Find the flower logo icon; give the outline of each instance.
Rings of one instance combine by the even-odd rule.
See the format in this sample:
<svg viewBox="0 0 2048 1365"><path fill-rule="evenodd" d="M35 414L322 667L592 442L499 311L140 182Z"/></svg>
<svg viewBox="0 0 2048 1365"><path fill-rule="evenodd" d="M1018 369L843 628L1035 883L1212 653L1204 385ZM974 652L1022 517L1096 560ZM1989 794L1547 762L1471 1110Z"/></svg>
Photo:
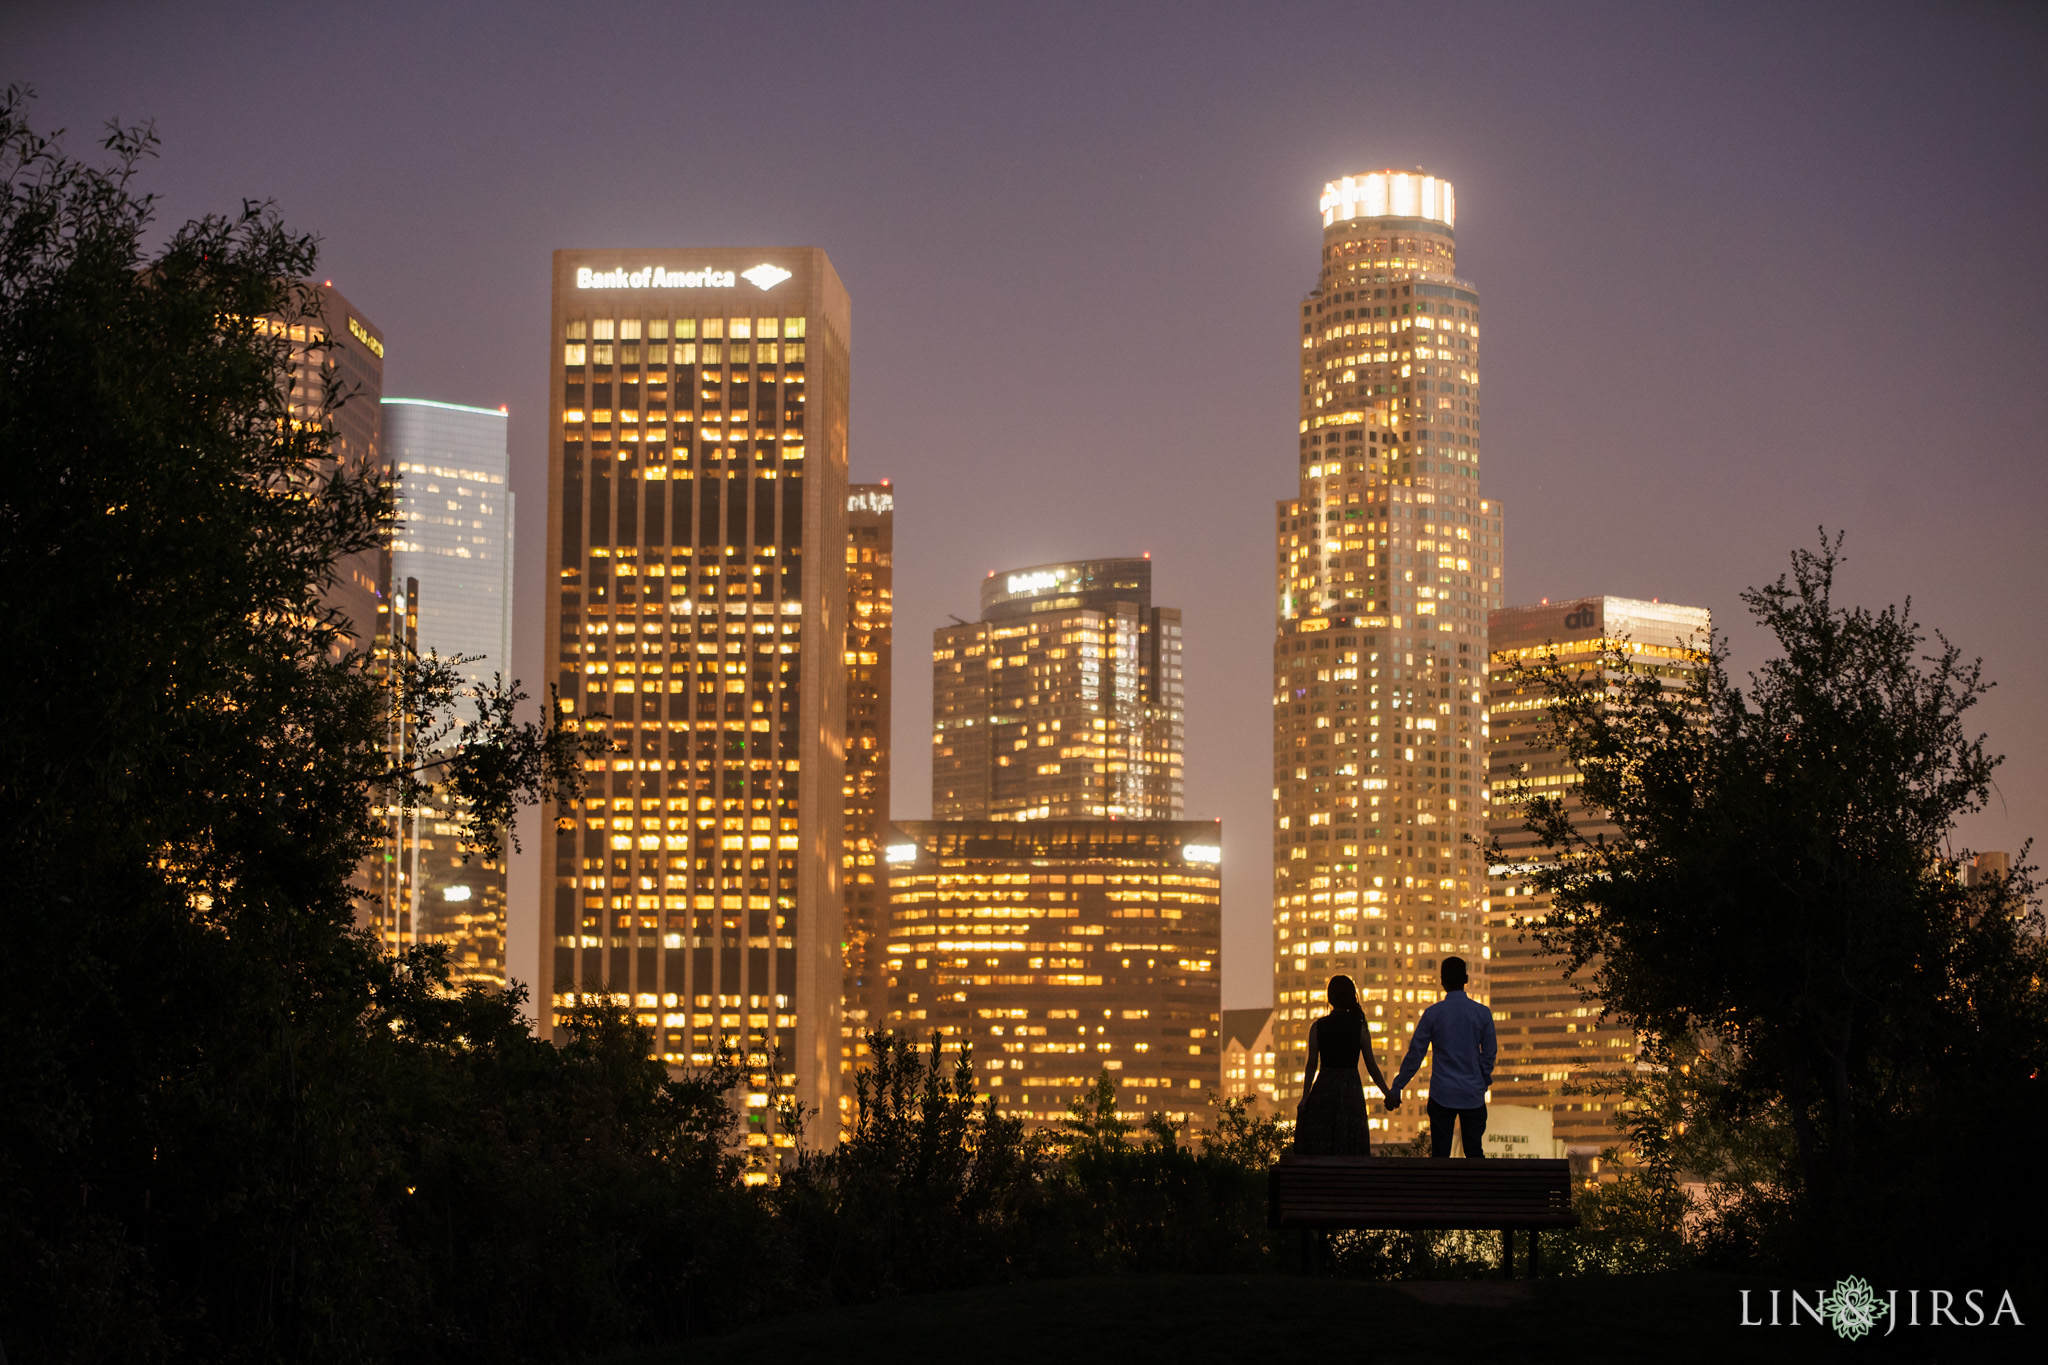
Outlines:
<svg viewBox="0 0 2048 1365"><path fill-rule="evenodd" d="M1857 1275L1839 1279L1832 1292L1823 1297L1823 1309L1830 1324L1839 1336L1851 1340L1861 1340L1888 1311L1870 1284Z"/></svg>
<svg viewBox="0 0 2048 1365"><path fill-rule="evenodd" d="M792 277L792 272L773 265L764 263L741 273L741 277L748 280L764 291L771 289L776 285Z"/></svg>

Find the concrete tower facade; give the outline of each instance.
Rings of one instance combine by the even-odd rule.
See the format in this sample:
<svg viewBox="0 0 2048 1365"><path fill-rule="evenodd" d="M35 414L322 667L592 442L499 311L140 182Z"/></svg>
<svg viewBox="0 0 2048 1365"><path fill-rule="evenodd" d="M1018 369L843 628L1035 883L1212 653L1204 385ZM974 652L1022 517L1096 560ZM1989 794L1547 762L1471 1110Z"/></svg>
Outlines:
<svg viewBox="0 0 2048 1365"><path fill-rule="evenodd" d="M1480 492L1480 296L1457 272L1452 185L1419 173L1381 171L1327 184L1321 200L1323 231L1318 281L1300 305L1301 396L1297 493L1277 505L1274 681L1275 1041L1281 1101L1298 1100L1307 1026L1323 1012L1327 978L1341 971L1357 980L1383 1061L1398 1061L1421 1010L1436 998L1439 958L1459 953L1475 968L1474 994L1483 998L1485 879L1478 842L1485 834L1487 610L1499 603L1502 551L1501 507ZM1396 1140L1416 1132L1424 1105L1412 1102L1391 1119L1374 1108L1374 1123Z"/></svg>

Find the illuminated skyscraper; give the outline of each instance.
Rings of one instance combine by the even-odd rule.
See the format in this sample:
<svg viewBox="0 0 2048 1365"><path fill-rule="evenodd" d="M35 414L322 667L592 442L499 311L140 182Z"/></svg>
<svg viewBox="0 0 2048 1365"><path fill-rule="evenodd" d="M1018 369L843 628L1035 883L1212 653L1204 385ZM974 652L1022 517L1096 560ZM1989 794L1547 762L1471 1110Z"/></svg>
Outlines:
<svg viewBox="0 0 2048 1365"><path fill-rule="evenodd" d="M1001 1111L1036 1124L1057 1121L1106 1068L1116 1085L1119 1109L1127 1116L1160 1113L1178 1120L1203 1113L1220 1081L1220 823L1149 820L975 820L899 821L889 851L891 910L883 965L888 973L889 1029L916 1039L939 1031L948 1047L971 1046L977 1078Z"/></svg>
<svg viewBox="0 0 2048 1365"><path fill-rule="evenodd" d="M1494 610L1491 614L1492 677L1489 697L1493 731L1491 830L1509 851L1504 873L1492 886L1489 978L1499 1046L1493 1093L1496 1102L1551 1110L1554 1136L1579 1153L1594 1154L1617 1141L1610 1094L1565 1092L1566 1083L1597 1088L1635 1058L1636 1040L1630 1029L1599 1020L1600 1008L1579 996L1556 958L1545 955L1510 922L1548 914L1549 897L1534 894L1519 869L1550 856L1537 846L1514 795L1519 789L1562 798L1576 828L1589 837L1618 833L1610 821L1590 818L1578 795L1577 775L1566 757L1540 743L1550 692L1537 680L1515 677L1516 666L1537 667L1550 657L1569 667L1598 668L1607 649L1622 649L1636 666L1650 670L1668 690L1684 689L1710 643L1711 617L1706 609L1604 596Z"/></svg>
<svg viewBox="0 0 2048 1365"><path fill-rule="evenodd" d="M1282 1102L1298 1098L1307 1026L1323 1011L1322 990L1333 972L1357 979L1381 1054L1399 1056L1422 1009L1436 998L1439 956L1459 953L1476 967L1475 994L1483 993L1486 727L1486 614L1499 600L1502 531L1499 503L1480 497L1479 295L1456 275L1452 186L1425 175L1388 171L1346 178L1325 187L1319 280L1300 306L1299 493L1278 504L1274 677L1275 1035ZM1412 1102L1390 1121L1375 1108L1374 1119L1398 1139L1416 1132L1423 1105Z"/></svg>
<svg viewBox="0 0 2048 1365"><path fill-rule="evenodd" d="M394 602L412 625L414 649L470 659L460 671L471 684L489 684L496 675L511 676L513 500L509 487L506 411L397 397L383 401L384 449L396 478L401 524L391 550ZM505 984L506 869L502 860L473 855L466 861L452 831L454 811L421 808L400 813L394 824L390 887L386 894L394 934L401 943L447 943L454 981Z"/></svg>
<svg viewBox="0 0 2048 1365"><path fill-rule="evenodd" d="M381 401L385 344L381 333L331 283L314 287L321 313L318 323L289 323L288 331L294 358L291 409L295 418L312 419L320 415L328 398L327 369L332 368L338 404L326 414L333 428L332 455L338 463L354 468L384 469ZM380 548L342 559L326 601L350 623L354 649L374 649L385 628L391 567L388 550Z"/></svg>
<svg viewBox="0 0 2048 1365"><path fill-rule="evenodd" d="M862 1053L864 1034L882 1023L887 991L873 950L887 916L887 876L879 860L888 825L890 794L891 647L893 604L893 490L886 482L849 487L846 562L849 609L846 628L847 736L844 878L845 899L844 998L841 1049L841 1071L850 1071Z"/></svg>
<svg viewBox="0 0 2048 1365"><path fill-rule="evenodd" d="M385 344L381 332L330 284L311 285L316 316L311 319L268 318L261 324L271 335L285 338L289 348L289 411L295 420L309 423L325 420L331 429L330 457L335 465L370 474L384 469L381 401ZM374 668L382 670L389 661L394 632L405 633L404 611L393 612L390 550L387 544L340 559L321 602L342 624L331 653L368 652ZM357 924L371 930L386 949L398 947L397 916L403 901L394 814L386 810L385 838L365 858L350 881L358 894Z"/></svg>
<svg viewBox="0 0 2048 1365"><path fill-rule="evenodd" d="M1110 818L1176 820L1182 815L1184 710L1180 611L1152 606L1150 559L1134 558L1048 564L991 575L982 583L980 620L941 628L934 633L933 809L935 818L1012 820Z"/></svg>
<svg viewBox="0 0 2048 1365"><path fill-rule="evenodd" d="M773 1091L832 1115L838 1110L843 898L849 300L824 252L813 248L563 251L555 253L552 322L548 631L562 703L612 737L615 752L593 764L586 801L545 828L541 854L548 887L537 998L555 1021L573 993L599 988L627 997L671 1063L704 1062L729 1043L774 1077L750 1091L746 1110L757 1126ZM786 1141L756 1127L754 1146Z"/></svg>

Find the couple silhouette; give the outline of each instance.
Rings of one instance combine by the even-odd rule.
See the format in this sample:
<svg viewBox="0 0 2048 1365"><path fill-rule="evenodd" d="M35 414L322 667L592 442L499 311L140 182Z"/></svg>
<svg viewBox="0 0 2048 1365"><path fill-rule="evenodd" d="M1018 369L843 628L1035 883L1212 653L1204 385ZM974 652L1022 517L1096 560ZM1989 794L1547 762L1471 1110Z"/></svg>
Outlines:
<svg viewBox="0 0 2048 1365"><path fill-rule="evenodd" d="M1400 1109L1403 1090L1433 1047L1435 1056L1427 1105L1433 1157L1450 1157L1455 1126L1466 1158L1480 1158L1486 1121L1486 1097L1498 1047L1491 1010L1464 994L1469 971L1462 957L1444 957L1439 970L1445 997L1424 1011L1398 1074L1389 1086L1377 1062L1355 983L1346 974L1332 977L1327 991L1331 1012L1315 1021L1309 1031L1302 1099L1298 1106L1294 1150L1303 1156L1370 1155L1370 1126L1359 1068L1360 1060L1382 1093L1387 1112Z"/></svg>

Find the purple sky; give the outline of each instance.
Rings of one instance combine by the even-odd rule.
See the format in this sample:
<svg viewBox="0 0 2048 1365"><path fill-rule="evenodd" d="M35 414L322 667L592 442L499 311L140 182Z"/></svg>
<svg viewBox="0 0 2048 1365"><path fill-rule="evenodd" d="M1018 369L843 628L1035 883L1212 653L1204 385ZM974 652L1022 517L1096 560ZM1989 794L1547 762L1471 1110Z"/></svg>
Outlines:
<svg viewBox="0 0 2048 1365"><path fill-rule="evenodd" d="M105 118L155 118L165 151L147 176L170 221L266 196L325 241L325 274L385 330L388 393L509 407L522 550L518 672L540 679L549 251L566 246L813 244L827 249L854 299L853 475L897 483L897 816L928 814L926 640L950 611L972 616L985 571L1067 557L1152 552L1158 599L1187 615L1188 816L1225 818L1227 1005L1269 999L1269 669L1272 503L1295 487L1296 305L1316 274L1321 184L1345 172L1417 164L1457 185L1460 271L1484 292L1485 492L1507 500L1508 603L1608 592L1712 607L1745 668L1760 656L1736 598L1826 527L1848 531L1846 595L1875 606L1907 596L2000 683L1977 715L2006 762L1991 809L1964 826L1972 846L2011 849L2048 827L2043 430L2048 430L2047 24L2040 9L2006 4L819 6L58 5L17 1L0 14L1 77L38 88L34 119L83 154ZM515 970L531 974L532 858L515 884Z"/></svg>

